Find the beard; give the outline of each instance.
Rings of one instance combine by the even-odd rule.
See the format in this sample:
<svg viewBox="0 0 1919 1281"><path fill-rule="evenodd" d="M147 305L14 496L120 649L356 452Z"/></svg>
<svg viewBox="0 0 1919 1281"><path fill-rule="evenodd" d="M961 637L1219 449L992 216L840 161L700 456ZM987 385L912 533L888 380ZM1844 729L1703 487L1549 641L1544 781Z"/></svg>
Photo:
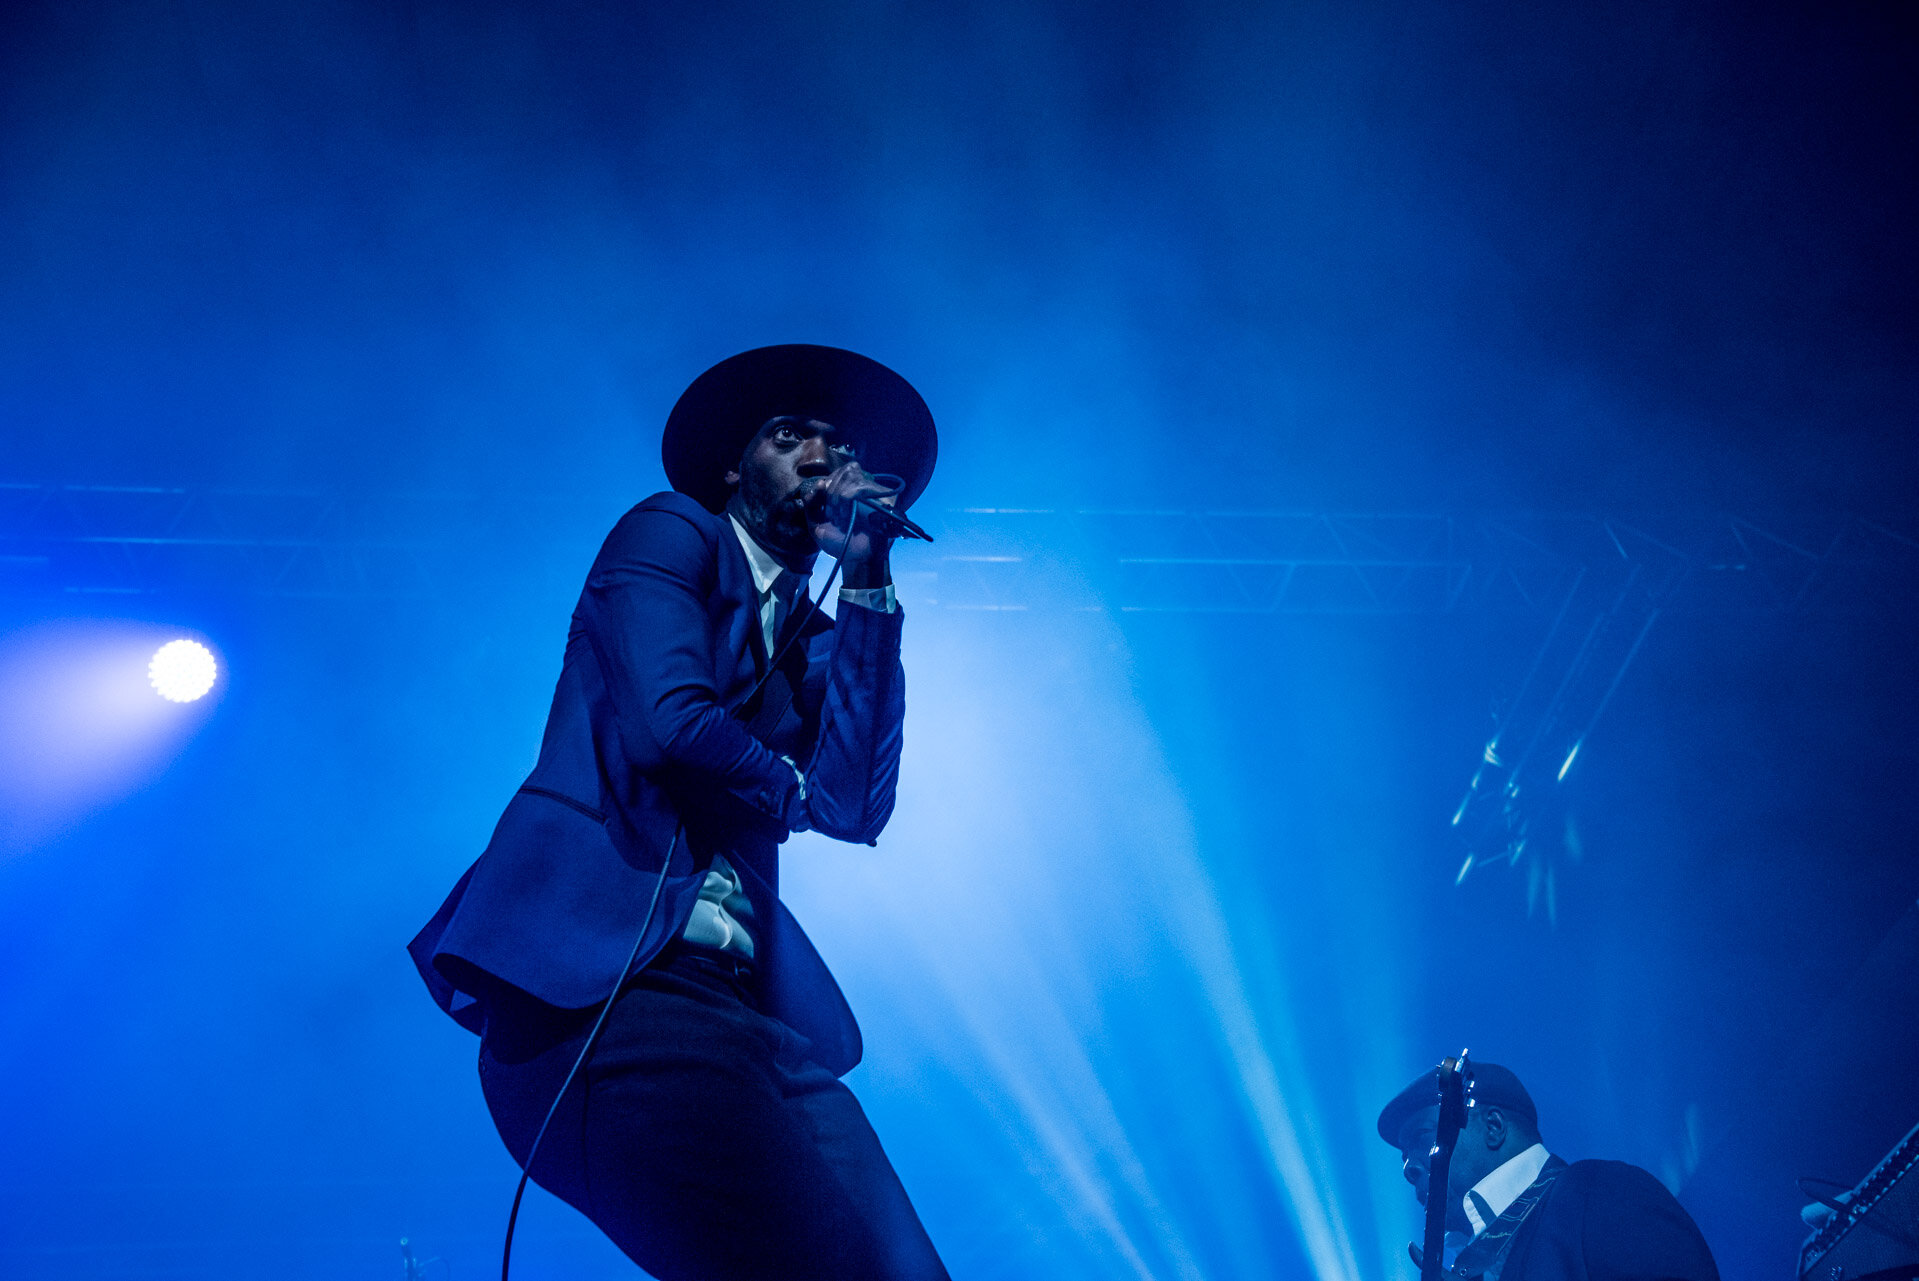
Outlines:
<svg viewBox="0 0 1919 1281"><path fill-rule="evenodd" d="M735 492L727 507L756 539L771 550L792 558L809 558L818 552L818 545L812 531L812 519L806 503L816 485L809 479L790 491L780 492L769 485L754 484L755 478L749 472Z"/></svg>

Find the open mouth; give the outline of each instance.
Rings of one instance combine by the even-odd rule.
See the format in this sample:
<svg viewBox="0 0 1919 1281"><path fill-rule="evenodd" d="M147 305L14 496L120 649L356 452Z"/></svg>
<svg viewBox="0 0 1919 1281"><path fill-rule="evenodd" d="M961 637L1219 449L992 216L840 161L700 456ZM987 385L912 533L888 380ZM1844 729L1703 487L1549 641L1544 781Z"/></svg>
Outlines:
<svg viewBox="0 0 1919 1281"><path fill-rule="evenodd" d="M810 523L819 519L823 514L824 505L823 482L812 478L804 479L783 505L790 506L800 519Z"/></svg>

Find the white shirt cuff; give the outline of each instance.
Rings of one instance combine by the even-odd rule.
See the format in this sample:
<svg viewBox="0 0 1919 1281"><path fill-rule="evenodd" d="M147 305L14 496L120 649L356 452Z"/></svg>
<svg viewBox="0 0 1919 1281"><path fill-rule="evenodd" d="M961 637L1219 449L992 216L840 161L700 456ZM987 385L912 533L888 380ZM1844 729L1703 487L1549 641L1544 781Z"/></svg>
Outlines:
<svg viewBox="0 0 1919 1281"><path fill-rule="evenodd" d="M799 799L804 802L808 796L807 782L804 774L790 756L782 755L778 758L786 763L793 771L796 777Z"/></svg>
<svg viewBox="0 0 1919 1281"><path fill-rule="evenodd" d="M890 583L882 587L874 588L858 588L842 587L838 593L841 602L889 614L898 611L894 586Z"/></svg>

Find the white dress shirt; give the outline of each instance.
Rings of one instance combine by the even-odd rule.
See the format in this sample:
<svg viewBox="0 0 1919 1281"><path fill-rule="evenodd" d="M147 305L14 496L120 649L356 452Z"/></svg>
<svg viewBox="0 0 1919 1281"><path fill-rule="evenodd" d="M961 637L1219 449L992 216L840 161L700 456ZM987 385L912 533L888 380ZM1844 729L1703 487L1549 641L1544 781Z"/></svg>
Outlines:
<svg viewBox="0 0 1919 1281"><path fill-rule="evenodd" d="M1473 1236L1479 1235L1523 1193L1538 1177L1552 1154L1541 1144L1535 1143L1485 1176L1468 1191L1463 1199L1465 1213L1472 1226Z"/></svg>

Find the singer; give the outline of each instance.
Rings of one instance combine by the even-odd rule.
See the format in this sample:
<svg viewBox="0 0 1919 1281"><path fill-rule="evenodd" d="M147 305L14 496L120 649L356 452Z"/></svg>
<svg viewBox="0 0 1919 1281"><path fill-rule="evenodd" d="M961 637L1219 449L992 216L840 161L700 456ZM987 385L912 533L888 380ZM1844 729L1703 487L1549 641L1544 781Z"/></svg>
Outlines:
<svg viewBox="0 0 1919 1281"><path fill-rule="evenodd" d="M537 765L507 806L490 842L409 949L437 1003L479 1035L482 1091L503 1141L523 1166L547 1108L561 1101L530 1168L533 1179L583 1212L638 1264L664 1281L946 1278L946 1271L858 1103L839 1079L861 1058L860 1031L830 972L778 897L779 846L789 832L811 828L844 841L874 843L893 808L904 710L900 609L890 580L889 542L913 526L897 519L929 482L937 453L933 420L918 392L886 366L842 349L792 344L746 351L707 370L684 393L666 421L662 456L673 492L650 496L619 520L592 566L575 611ZM836 619L813 607L807 584L822 552L840 566ZM604 1029L563 1097L560 1089L611 994Z"/></svg>

